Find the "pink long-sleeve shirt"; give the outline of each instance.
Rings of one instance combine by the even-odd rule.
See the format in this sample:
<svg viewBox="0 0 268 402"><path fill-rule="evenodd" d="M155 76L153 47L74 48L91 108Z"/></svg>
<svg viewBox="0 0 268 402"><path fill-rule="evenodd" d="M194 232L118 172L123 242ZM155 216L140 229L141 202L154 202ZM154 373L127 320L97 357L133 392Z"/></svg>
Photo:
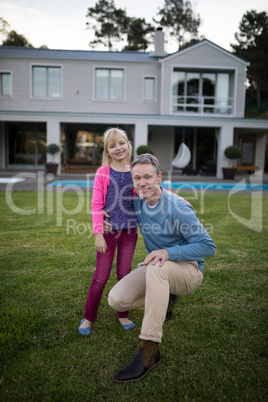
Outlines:
<svg viewBox="0 0 268 402"><path fill-rule="evenodd" d="M93 226L93 233L95 234L99 233L103 233L104 209L106 198L108 187L110 180L110 165L104 166L98 169L95 176L93 188L93 193L91 206ZM133 197L135 197L136 193L133 189Z"/></svg>

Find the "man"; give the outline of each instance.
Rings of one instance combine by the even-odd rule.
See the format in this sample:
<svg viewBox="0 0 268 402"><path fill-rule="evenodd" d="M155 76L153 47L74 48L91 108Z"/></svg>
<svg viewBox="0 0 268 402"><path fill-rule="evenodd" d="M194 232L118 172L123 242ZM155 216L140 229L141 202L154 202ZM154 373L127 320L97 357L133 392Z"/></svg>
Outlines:
<svg viewBox="0 0 268 402"><path fill-rule="evenodd" d="M148 254L142 264L118 282L111 290L108 297L109 305L117 311L123 311L144 308L144 316L140 335L141 345L134 357L120 370L113 375L114 382L127 382L136 381L144 377L150 370L161 362L159 348L162 338L162 327L165 319L171 293L173 297L189 295L198 288L203 278L203 258L211 256L215 253L215 244L197 218L191 205L181 197L169 191L164 190L160 185L162 176L157 158L149 154L144 154L137 157L132 164L132 178L137 195L134 200L134 205L138 217L140 230L143 236Z"/></svg>

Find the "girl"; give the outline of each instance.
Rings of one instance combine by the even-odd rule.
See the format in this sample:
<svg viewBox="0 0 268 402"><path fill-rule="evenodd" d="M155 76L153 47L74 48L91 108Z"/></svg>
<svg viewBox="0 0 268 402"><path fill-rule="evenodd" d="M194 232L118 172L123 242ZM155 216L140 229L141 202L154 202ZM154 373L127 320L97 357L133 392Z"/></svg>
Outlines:
<svg viewBox="0 0 268 402"><path fill-rule="evenodd" d="M104 133L104 148L102 162L102 166L97 172L94 181L92 203L92 209L93 231L95 235L96 261L96 270L90 287L85 309L84 318L80 321L79 332L83 335L90 335L91 331L92 325L96 318L99 305L104 288L109 278L116 249L117 247L117 257L116 272L118 281L130 272L134 252L137 240L138 224L133 204L133 184L131 176L129 163L131 157L132 147L125 132L117 128L111 128ZM117 312L118 317L123 329L128 330L135 328L134 323L128 319L128 311L123 313ZM113 226L113 231L108 233L103 233L104 210L109 213L109 221Z"/></svg>

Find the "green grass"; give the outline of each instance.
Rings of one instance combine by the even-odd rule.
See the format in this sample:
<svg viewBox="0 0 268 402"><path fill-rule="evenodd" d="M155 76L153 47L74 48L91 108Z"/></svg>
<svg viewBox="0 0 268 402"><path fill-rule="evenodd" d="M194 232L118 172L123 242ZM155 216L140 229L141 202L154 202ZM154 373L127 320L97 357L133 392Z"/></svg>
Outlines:
<svg viewBox="0 0 268 402"><path fill-rule="evenodd" d="M133 311L130 315L137 327L131 332L122 331L114 312L107 304L107 294L116 281L114 268L104 293L91 337L82 337L78 330L95 264L94 238L90 234L90 219L86 210L86 203L78 214L69 216L63 213L63 226L56 226L56 193L54 193L54 212L45 208L43 214L24 215L16 214L7 206L3 191L0 195L0 262L1 266L0 289L1 302L0 317L1 325L0 340L1 354L0 375L1 401L233 401L267 401L267 285L268 197L263 197L263 228L259 233L249 229L235 220L228 211L228 194L205 194L204 205L201 209L200 199L191 202L194 206L197 214L209 231L218 248L215 256L206 260L204 280L200 288L190 296L181 299L174 312L174 320L164 324L164 335L161 347L162 364L148 374L142 381L128 384L115 384L110 376L133 356L139 345L138 337L143 315L142 311ZM234 212L245 219L250 219L250 195L241 194L232 196L231 207ZM25 192L14 192L11 197L15 205L25 211L37 207L37 193ZM63 197L64 209L72 209L77 205L77 194L66 192ZM133 267L145 257L145 248L140 234L134 258ZM78 232L74 233L74 228L67 233L67 222L72 218Z"/></svg>

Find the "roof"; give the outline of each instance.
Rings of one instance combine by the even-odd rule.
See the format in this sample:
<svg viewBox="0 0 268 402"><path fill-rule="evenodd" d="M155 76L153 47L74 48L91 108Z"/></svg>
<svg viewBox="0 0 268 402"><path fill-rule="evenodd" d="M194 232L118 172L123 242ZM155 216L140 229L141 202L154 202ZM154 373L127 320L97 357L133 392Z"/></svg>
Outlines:
<svg viewBox="0 0 268 402"><path fill-rule="evenodd" d="M249 65L250 64L248 60L247 60L241 56L235 53L233 53L225 49L211 41L205 38L205 39L200 40L196 40L196 41L192 43L187 45L178 51L174 53L166 55L161 61L166 61L166 59L169 59L179 54L185 53L186 52L198 46L200 46L206 43L211 46L217 49L228 56L238 60L247 65Z"/></svg>
<svg viewBox="0 0 268 402"><path fill-rule="evenodd" d="M41 48L20 47L14 46L0 46L0 58L25 59L41 59L73 60L92 61L137 62L158 62L159 57L155 57L153 53L133 51L123 51L119 52L107 51L98 51L76 50L60 50Z"/></svg>
<svg viewBox="0 0 268 402"><path fill-rule="evenodd" d="M170 58L177 56L205 43L216 48L230 57L237 59L249 66L249 62L237 54L230 52L212 42L207 39L203 39L203 40L192 43L184 47L180 50L174 53L166 55L162 57L155 57L153 52L127 51L116 51L72 50L61 50L42 48L7 46L0 46L0 58L24 59L67 60L96 61L117 62L136 62L155 63L160 61L164 62Z"/></svg>

